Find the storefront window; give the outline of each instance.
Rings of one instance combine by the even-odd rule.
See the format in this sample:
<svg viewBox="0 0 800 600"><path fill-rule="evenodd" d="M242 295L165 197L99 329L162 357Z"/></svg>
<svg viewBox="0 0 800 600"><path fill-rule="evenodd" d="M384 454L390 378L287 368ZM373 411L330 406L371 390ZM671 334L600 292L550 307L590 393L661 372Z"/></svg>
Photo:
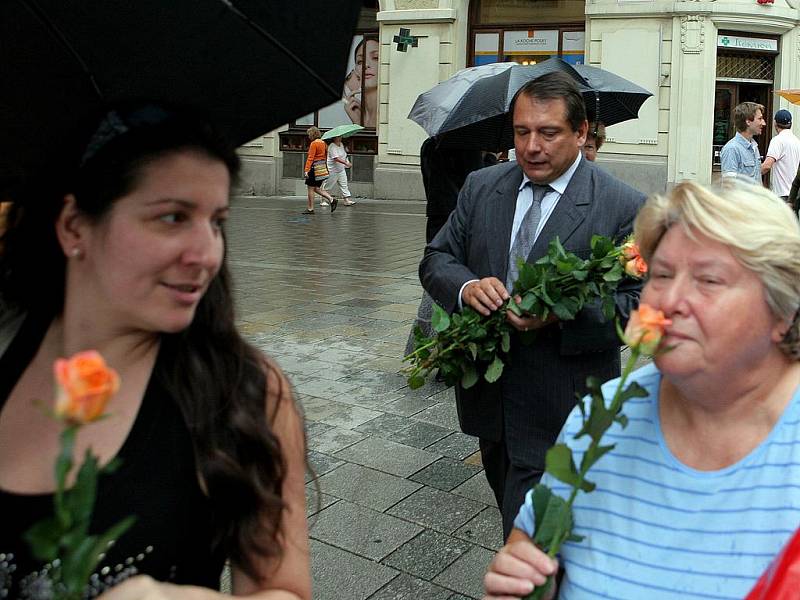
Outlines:
<svg viewBox="0 0 800 600"><path fill-rule="evenodd" d="M537 0L533 2L529 0L473 0L477 6L474 15L474 24L479 25L507 25L534 22L538 24L547 23L585 22L585 0ZM535 15L535 20L531 18Z"/></svg>
<svg viewBox="0 0 800 600"><path fill-rule="evenodd" d="M515 62L526 65L537 63L552 57L561 57L571 64L583 64L585 56L585 3L581 0L538 0L534 2L527 0L474 0L471 4L471 22L472 46L469 59L471 67L496 62Z"/></svg>

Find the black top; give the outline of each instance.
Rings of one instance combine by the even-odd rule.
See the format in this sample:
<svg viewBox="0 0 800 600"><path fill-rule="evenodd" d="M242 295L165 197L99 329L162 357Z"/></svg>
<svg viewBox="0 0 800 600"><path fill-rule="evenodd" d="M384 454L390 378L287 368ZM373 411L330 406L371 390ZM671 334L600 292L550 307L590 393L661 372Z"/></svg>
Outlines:
<svg viewBox="0 0 800 600"><path fill-rule="evenodd" d="M158 356L140 408L130 432L117 455L122 463L115 473L100 476L96 505L91 528L92 533L103 532L126 516L132 514L136 516L136 522L108 551L93 577L90 591L92 595L136 574L148 574L156 580L218 588L224 557L220 552L212 553L212 516L210 504L200 489L189 432L177 404L168 396L155 375L169 364L163 350ZM37 579L43 566L30 556L21 535L34 523L53 512L52 494L30 495L13 494L0 489L0 598L34 598ZM0 410L25 369L34 357L51 321L30 314L0 361ZM113 413L113 398L108 411Z"/></svg>

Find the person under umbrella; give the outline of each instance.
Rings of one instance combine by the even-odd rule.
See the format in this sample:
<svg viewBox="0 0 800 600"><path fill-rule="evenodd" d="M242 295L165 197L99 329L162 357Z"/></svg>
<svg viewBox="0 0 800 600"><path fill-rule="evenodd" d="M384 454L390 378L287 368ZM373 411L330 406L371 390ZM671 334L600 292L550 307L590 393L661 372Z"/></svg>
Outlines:
<svg viewBox="0 0 800 600"><path fill-rule="evenodd" d="M351 206L356 203L351 199L351 194L349 189L346 168L351 168L352 165L348 158L347 152L343 145L341 136L335 136L328 145L327 152L327 167L329 172L329 176L322 185L322 189L330 193L335 185L339 186L343 199L344 206Z"/></svg>
<svg viewBox="0 0 800 600"><path fill-rule="evenodd" d="M600 122L590 122L588 127L586 141L584 144L582 149L583 155L586 159L592 162L596 160L598 152L604 143L606 138L605 126Z"/></svg>
<svg viewBox="0 0 800 600"><path fill-rule="evenodd" d="M332 213L336 210L338 200L329 193L321 188L324 181L329 175L327 167L327 144L321 139L321 132L316 126L308 127L307 134L310 141L303 174L307 188L307 209L301 214L314 214L314 193L318 194L327 200L322 202L321 206L330 205Z"/></svg>
<svg viewBox="0 0 800 600"><path fill-rule="evenodd" d="M235 151L208 124L184 112L148 105L111 109L82 136L81 151L51 167L14 201L0 256L0 305L23 316L13 331L0 326L0 338L11 341L0 357L0 509L3 515L4 578L0 578L0 596L31 597L48 584L48 568L33 557L22 536L35 523L53 513L54 465L62 426L31 401L53 398L52 367L54 359L88 349L97 349L120 375L121 385L110 406L111 416L81 429L74 446L79 457L90 446L102 465L119 456L121 467L99 478L92 527L103 531L126 516L135 514L136 522L110 546L87 587L86 598L102 594L102 600L219 598L219 580L226 558L231 562L233 593L261 599L311 600L311 588L304 490L305 445L303 423L288 381L276 364L240 336L235 324L224 225L229 209L229 188L240 164Z"/></svg>

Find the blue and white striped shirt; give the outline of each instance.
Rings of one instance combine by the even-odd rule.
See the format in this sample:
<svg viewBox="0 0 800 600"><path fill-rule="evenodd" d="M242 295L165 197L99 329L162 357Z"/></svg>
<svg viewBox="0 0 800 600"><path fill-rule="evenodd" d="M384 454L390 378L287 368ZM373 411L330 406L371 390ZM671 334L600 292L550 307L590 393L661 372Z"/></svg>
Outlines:
<svg viewBox="0 0 800 600"><path fill-rule="evenodd" d="M800 393L799 389L768 437L742 460L724 469L710 472L694 470L679 462L666 445L659 420L658 392L661 375L652 363L631 374L651 395L627 401L624 411L630 422L623 431L616 423L604 436L604 443L613 442L617 446L595 464L587 477L598 485L594 493L579 493L574 504L575 533L586 537L581 543L567 542L562 548L560 559L566 570L559 597L563 599L612 598L619 600L662 600L678 598L742 599L800 524ZM571 447L578 465L589 438L573 439L583 422L577 407L570 415L558 439ZM533 532L533 509L529 492L514 525L532 536ZM570 488L546 474L542 481L566 498ZM616 390L618 379L602 386L607 399Z"/></svg>

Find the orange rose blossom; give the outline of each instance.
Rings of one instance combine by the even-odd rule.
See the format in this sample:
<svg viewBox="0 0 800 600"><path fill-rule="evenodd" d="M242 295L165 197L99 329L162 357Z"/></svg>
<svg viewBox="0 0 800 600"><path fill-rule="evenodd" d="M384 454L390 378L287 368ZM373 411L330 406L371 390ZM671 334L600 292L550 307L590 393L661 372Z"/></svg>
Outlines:
<svg viewBox="0 0 800 600"><path fill-rule="evenodd" d="M119 378L116 372L106 365L105 361L97 351L85 351L77 353L68 359L57 359L54 364L54 371L58 389L55 407L56 416L71 424L79 425L91 422L102 416L107 402L119 387Z"/></svg>
<svg viewBox="0 0 800 600"><path fill-rule="evenodd" d="M640 304L639 308L631 313L624 335L624 341L629 347L638 349L642 354L651 355L657 351L667 326L671 325L672 321L666 318L662 311L654 309L646 304Z"/></svg>

